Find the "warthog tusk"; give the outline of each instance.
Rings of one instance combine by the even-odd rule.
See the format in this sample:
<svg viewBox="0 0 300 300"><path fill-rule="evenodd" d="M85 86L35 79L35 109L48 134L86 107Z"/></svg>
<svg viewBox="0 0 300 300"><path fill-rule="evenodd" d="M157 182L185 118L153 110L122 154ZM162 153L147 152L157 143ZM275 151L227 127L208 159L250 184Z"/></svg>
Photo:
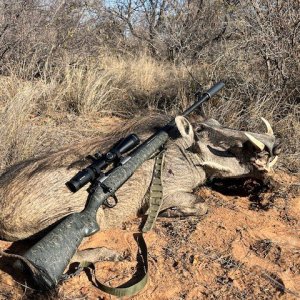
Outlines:
<svg viewBox="0 0 300 300"><path fill-rule="evenodd" d="M269 168L272 168L276 163L278 159L278 156L275 156L273 160L267 164L268 169Z"/></svg>
<svg viewBox="0 0 300 300"><path fill-rule="evenodd" d="M270 124L265 118L261 117L262 122L263 121L267 128L267 134L270 135L274 135L273 129L272 128Z"/></svg>
<svg viewBox="0 0 300 300"><path fill-rule="evenodd" d="M252 143L262 151L264 149L265 145L253 136L250 134L245 132L245 134Z"/></svg>

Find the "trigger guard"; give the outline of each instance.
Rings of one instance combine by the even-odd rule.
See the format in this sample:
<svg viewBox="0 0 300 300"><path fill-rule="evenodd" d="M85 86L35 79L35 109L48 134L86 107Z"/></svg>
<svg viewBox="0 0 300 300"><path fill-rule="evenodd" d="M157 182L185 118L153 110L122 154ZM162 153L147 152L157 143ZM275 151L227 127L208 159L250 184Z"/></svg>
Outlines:
<svg viewBox="0 0 300 300"><path fill-rule="evenodd" d="M103 205L107 207L108 208L112 208L116 206L118 202L118 200L116 196L114 195L112 195L106 199L103 203ZM112 203L108 201L110 200L108 199L113 199L114 201Z"/></svg>

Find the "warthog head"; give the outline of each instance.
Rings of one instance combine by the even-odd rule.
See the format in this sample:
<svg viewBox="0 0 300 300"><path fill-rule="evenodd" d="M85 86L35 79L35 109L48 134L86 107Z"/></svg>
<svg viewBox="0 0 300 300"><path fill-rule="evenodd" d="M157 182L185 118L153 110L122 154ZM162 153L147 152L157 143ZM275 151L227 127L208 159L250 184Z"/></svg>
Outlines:
<svg viewBox="0 0 300 300"><path fill-rule="evenodd" d="M203 168L208 178L214 177L217 178L262 177L265 173L270 171L276 162L280 151L280 145L275 143L275 137L272 129L268 121L261 117L267 128L266 133L255 133L227 128L223 126L217 121L213 119L206 120L198 125L193 127L186 118L180 116L176 118L177 127L186 145L186 150L199 155L199 163Z"/></svg>

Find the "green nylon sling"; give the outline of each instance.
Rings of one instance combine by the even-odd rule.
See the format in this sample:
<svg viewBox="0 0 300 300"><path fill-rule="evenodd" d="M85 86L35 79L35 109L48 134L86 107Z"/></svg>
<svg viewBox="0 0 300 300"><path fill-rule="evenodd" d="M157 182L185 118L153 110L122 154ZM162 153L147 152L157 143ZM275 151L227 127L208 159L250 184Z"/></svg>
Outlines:
<svg viewBox="0 0 300 300"><path fill-rule="evenodd" d="M154 166L153 173L152 181L150 187L150 193L148 215L146 222L143 227L142 232L134 235L139 246L139 251L141 255L143 262L144 269L144 273L141 277L137 278L132 278L129 282L122 285L118 287L111 287L104 284L98 281L95 276L95 268L92 264L86 263L91 266L93 266L88 268L88 271L90 271L93 285L105 292L112 295L120 297L125 296L132 296L136 294L142 290L147 283L148 279L148 268L147 247L145 241L143 237L143 233L147 232L153 228L162 204L163 194L162 179L161 181L162 174L164 155L164 151L161 151L156 157ZM135 282L134 284L130 284L131 280Z"/></svg>

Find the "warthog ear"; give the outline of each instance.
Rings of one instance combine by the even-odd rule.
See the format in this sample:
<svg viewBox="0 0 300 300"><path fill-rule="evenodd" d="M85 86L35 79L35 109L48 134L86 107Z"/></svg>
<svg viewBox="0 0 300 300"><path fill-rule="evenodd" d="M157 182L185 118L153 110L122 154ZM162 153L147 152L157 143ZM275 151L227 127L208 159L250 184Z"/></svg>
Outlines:
<svg viewBox="0 0 300 300"><path fill-rule="evenodd" d="M186 149L190 147L194 144L195 140L194 131L192 126L188 120L184 117L182 116L178 116L175 118L175 122L178 129L186 145L185 146Z"/></svg>

